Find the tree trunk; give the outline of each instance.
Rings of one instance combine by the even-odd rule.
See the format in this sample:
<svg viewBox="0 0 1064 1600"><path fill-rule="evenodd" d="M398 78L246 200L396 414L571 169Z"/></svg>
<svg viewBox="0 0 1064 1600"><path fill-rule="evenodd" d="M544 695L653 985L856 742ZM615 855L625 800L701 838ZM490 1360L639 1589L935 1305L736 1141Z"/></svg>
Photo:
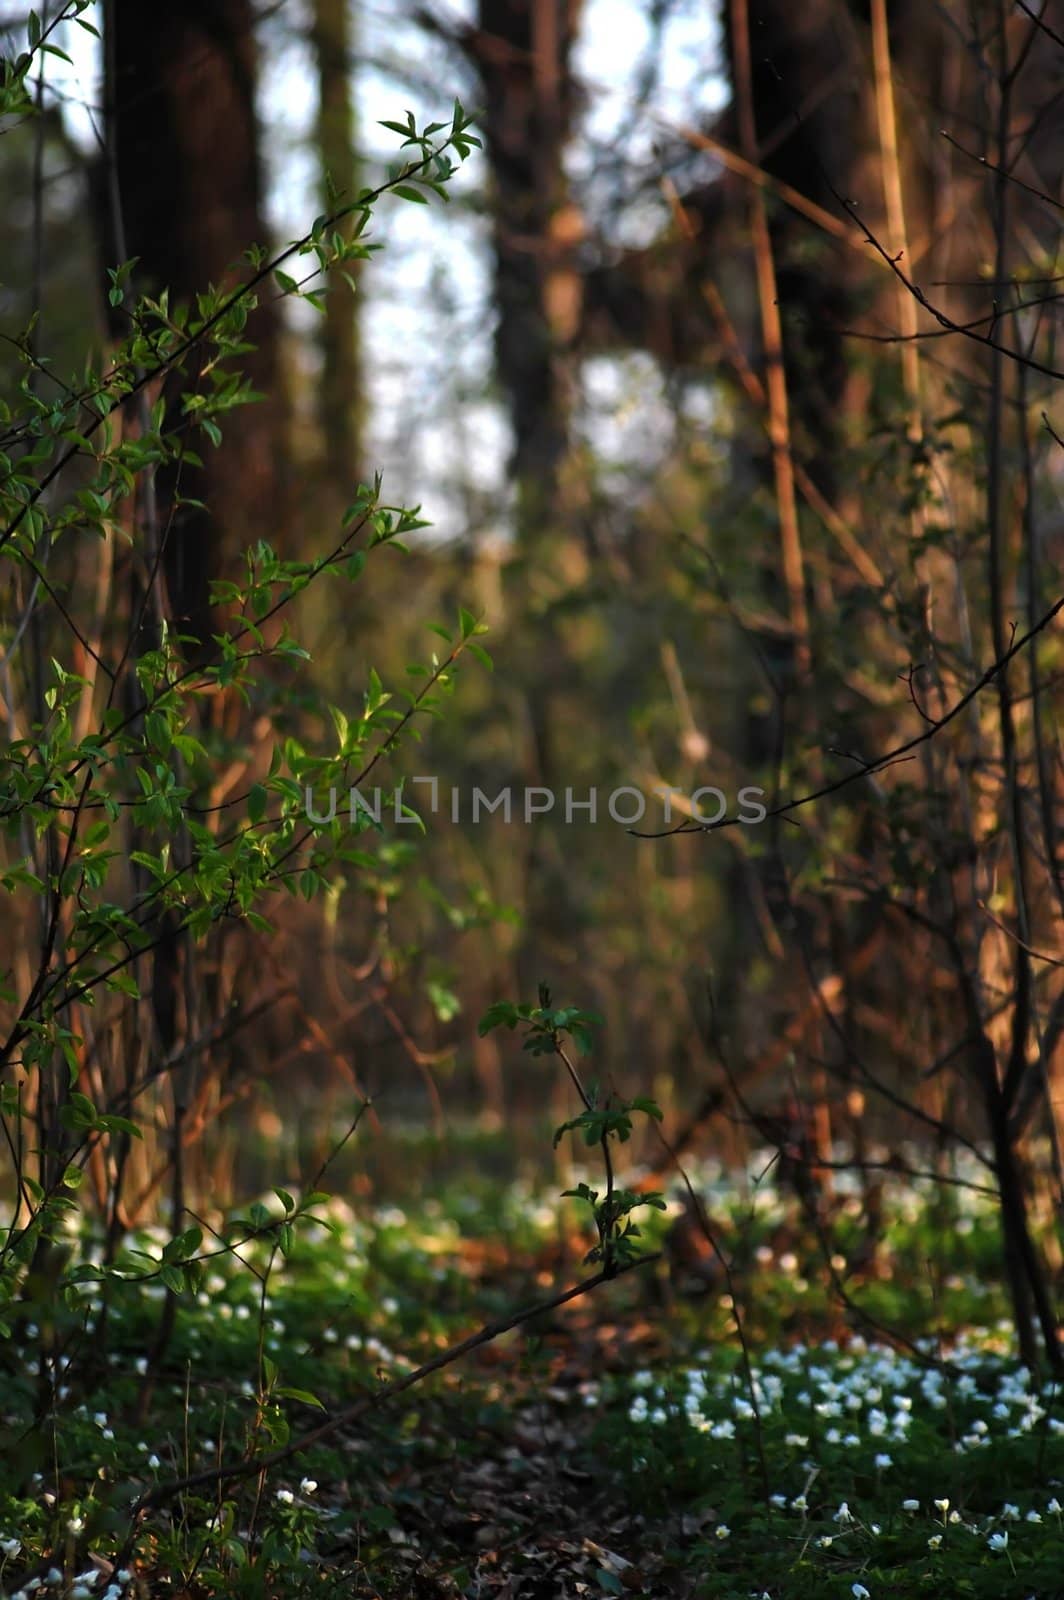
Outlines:
<svg viewBox="0 0 1064 1600"><path fill-rule="evenodd" d="M323 446L327 499L338 501L340 509L351 501L359 480L366 477L361 465L361 413L362 391L357 302L341 271L335 271L330 279L321 339L322 373L319 389L318 422ZM317 138L325 179L322 208L329 210L354 200L359 188L357 160L354 147L354 116L350 88L352 65L352 27L348 0L314 0L312 38L317 67L319 101ZM351 233L349 220L339 225L346 237ZM358 272L354 262L343 270Z"/></svg>
<svg viewBox="0 0 1064 1600"><path fill-rule="evenodd" d="M579 279L570 255L580 232L580 218L570 200L563 162L575 100L569 62L581 0L479 0L478 27L468 35L467 47L479 71L485 95L484 130L494 189L492 212L497 309L496 364L513 430L512 468L525 520L533 524L549 517L556 504L568 439L571 400L565 355L579 322Z"/></svg>
<svg viewBox="0 0 1064 1600"><path fill-rule="evenodd" d="M248 269L241 256L250 245L266 243L255 109L255 48L251 0L112 0L107 17L108 100L112 115L115 209L108 241L109 262L120 250L137 259L136 280L148 292L169 288L171 305L190 302L210 285L235 284ZM172 475L160 474L159 525L165 536L164 566L171 610L183 627L201 639L210 633L209 580L232 568L238 553L259 538L275 541L285 519L281 468L284 415L278 359L278 318L267 289L247 320L246 339L256 347L240 358L241 368L263 400L231 411L224 419L222 451L212 451L205 439L194 442L204 467L182 467L179 486ZM202 500L208 509L173 505L179 487L180 497ZM179 384L166 389L174 412L179 404ZM194 367L179 379L186 386L196 382Z"/></svg>

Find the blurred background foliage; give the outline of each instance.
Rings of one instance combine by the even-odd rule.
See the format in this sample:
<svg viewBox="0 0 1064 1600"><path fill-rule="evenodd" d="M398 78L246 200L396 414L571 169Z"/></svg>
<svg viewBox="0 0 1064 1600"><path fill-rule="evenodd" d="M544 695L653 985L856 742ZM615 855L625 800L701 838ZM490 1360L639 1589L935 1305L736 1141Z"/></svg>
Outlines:
<svg viewBox="0 0 1064 1600"><path fill-rule="evenodd" d="M97 41L70 28L36 84L42 113L0 138L6 245L0 324L11 339L37 314L35 349L66 374L121 331L104 269L133 258L135 283L180 305L223 279L251 243L290 238L333 198L378 181L395 140L380 119L446 115L456 93L475 113L485 152L462 170L447 209L389 200L372 224L387 249L329 284L323 312L266 297L249 322L246 373L262 400L237 412L182 494L165 555L172 614L201 637L210 627L209 587L261 536L289 559L318 550L359 485L381 468L388 502L419 505L431 526L350 590L311 588L298 603L297 632L313 653L311 690L216 712L229 751L212 802L246 790L270 737L321 735L322 705L357 702L372 664L388 686L461 603L489 624L494 671L465 671L445 717L399 757L399 775L437 777L441 812L367 843L374 860L312 904L284 906L274 935L227 927L210 951L210 1006L236 1023L209 1051L189 1158L200 1185L221 1204L269 1170L279 1141L296 1169L358 1092L374 1096L377 1139L412 1124L478 1159L493 1128L522 1160L567 1103L547 1070L474 1026L493 999L532 996L538 981L605 1018L599 1067L625 1093L652 1092L667 1109L669 1134L738 1160L773 1131L862 1163L906 1134L947 1152L966 1139L1040 1150L1051 1209L1064 1015L1060 974L1060 631L1050 629L955 723L905 761L765 825L638 839L606 817L565 824L562 796L634 786L649 797L645 831L666 828L654 785L760 787L780 801L823 787L923 730L1054 603L1063 553L1056 367L1064 112L1061 44L1022 7L768 0L478 0L477 4L106 0ZM549 786L559 803L531 824L469 818L473 793ZM0 347L0 392L14 402L21 366ZM998 1057L992 1084L975 1062L983 1038ZM101 580L88 555L70 583ZM128 580L114 551L113 594Z"/></svg>

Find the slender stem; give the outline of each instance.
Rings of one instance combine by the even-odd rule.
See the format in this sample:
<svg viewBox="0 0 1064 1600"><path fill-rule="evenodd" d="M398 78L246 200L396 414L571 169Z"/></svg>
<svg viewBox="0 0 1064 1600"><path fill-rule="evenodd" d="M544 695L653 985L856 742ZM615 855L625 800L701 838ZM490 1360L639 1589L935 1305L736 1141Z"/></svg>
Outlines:
<svg viewBox="0 0 1064 1600"><path fill-rule="evenodd" d="M763 189L755 183L750 189L750 223L759 298L769 412L769 427L780 530L782 566L794 645L794 664L800 678L808 673L811 663L809 619L805 595L804 562L796 501L783 340L771 238ZM757 166L758 144L754 110L748 10L747 0L731 0L732 34L736 96L742 154L747 163Z"/></svg>

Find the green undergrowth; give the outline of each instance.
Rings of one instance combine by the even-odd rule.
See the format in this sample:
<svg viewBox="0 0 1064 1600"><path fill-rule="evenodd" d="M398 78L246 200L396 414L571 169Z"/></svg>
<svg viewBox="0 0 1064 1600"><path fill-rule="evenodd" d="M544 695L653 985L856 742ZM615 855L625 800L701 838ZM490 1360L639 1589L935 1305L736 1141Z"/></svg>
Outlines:
<svg viewBox="0 0 1064 1600"><path fill-rule="evenodd" d="M1064 1595L1064 1406L1053 1387L1030 1381L1011 1356L993 1206L977 1193L891 1184L875 1262L850 1271L866 1225L859 1192L836 1195L829 1239L811 1233L795 1205L768 1184L708 1167L694 1172L728 1257L751 1366L745 1367L727 1285L718 1281L696 1300L675 1291L663 1262L638 1268L570 1307L540 1316L258 1477L222 1489L208 1482L146 1513L128 1544L131 1504L151 1486L283 1446L328 1416L408 1374L480 1325L586 1274L580 1210L522 1185L467 1184L420 1201L353 1205L336 1198L311 1205L278 1248L294 1198L271 1196L244 1218L211 1218L194 1269L163 1261L163 1232L135 1235L107 1278L17 1321L4 1345L0 1468L0 1592L7 1596L383 1596L671 1594L804 1600L941 1594L1047 1600ZM679 1206L645 1224L643 1248L661 1246ZM175 1282L174 1327L164 1347L159 1334Z"/></svg>

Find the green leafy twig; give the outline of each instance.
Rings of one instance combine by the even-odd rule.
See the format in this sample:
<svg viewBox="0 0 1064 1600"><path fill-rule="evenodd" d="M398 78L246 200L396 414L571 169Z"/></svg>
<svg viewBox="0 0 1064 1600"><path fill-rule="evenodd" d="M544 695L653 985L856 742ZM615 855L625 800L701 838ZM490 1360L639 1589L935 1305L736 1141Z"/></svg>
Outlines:
<svg viewBox="0 0 1064 1600"><path fill-rule="evenodd" d="M654 1100L643 1096L620 1102L593 1083L585 1088L565 1041L571 1037L582 1055L591 1052L593 1028L601 1024L599 1015L574 1007L553 1008L548 986L540 984L538 1006L499 1001L489 1008L477 1028L481 1037L498 1026L525 1027L524 1049L534 1055L554 1055L563 1063L585 1109L555 1130L555 1148L566 1133L579 1131L590 1148L597 1144L602 1152L606 1184L604 1194L582 1182L564 1195L584 1201L592 1211L599 1242L585 1258L588 1263L601 1261L606 1277L639 1259L638 1246L640 1231L631 1214L643 1205L664 1211L665 1201L659 1192L640 1194L616 1186L610 1139L627 1142L633 1129L633 1113L641 1113L660 1123L662 1112Z"/></svg>

